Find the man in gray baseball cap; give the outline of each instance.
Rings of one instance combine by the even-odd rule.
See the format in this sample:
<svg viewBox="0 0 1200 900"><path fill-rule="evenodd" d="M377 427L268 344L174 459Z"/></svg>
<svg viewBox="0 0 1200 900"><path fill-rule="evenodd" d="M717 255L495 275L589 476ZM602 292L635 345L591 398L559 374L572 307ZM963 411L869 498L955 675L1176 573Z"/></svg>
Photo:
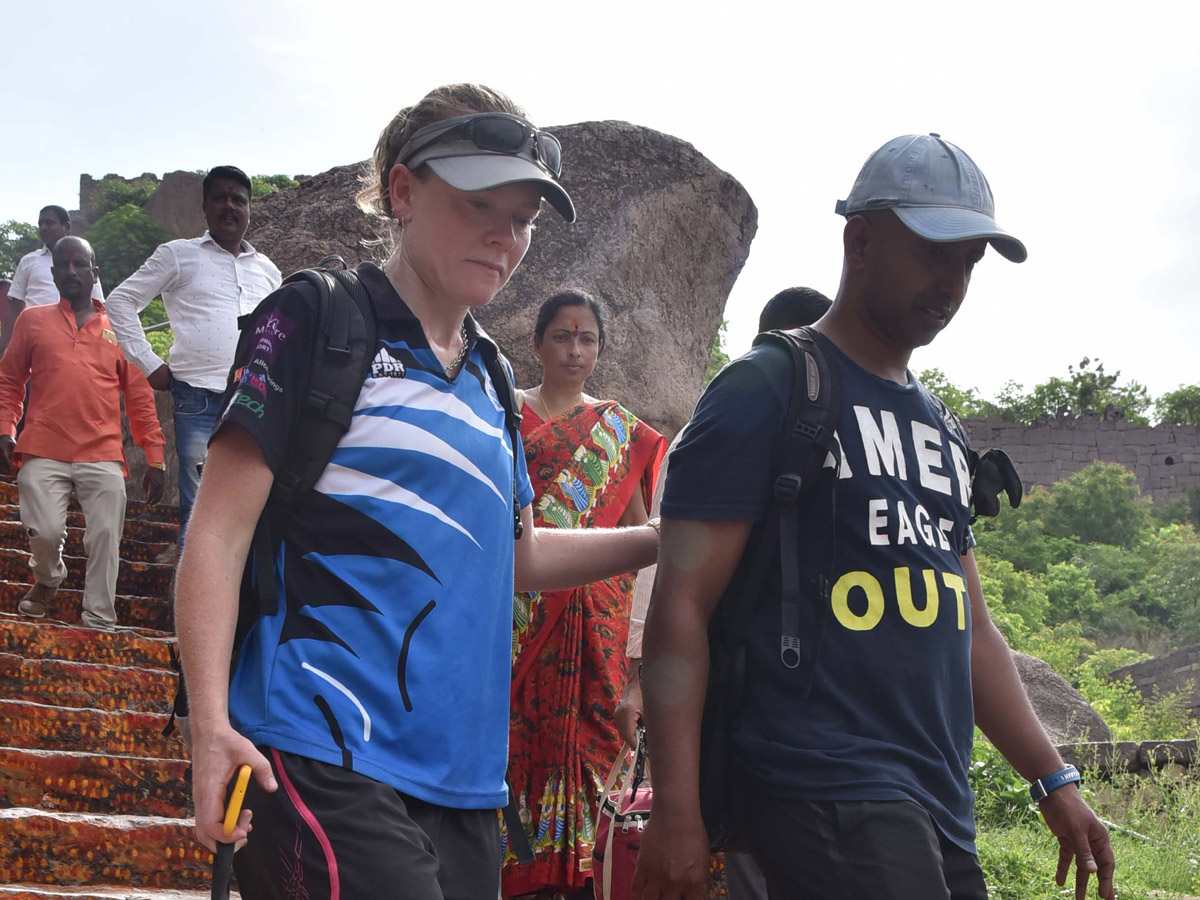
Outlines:
<svg viewBox="0 0 1200 900"><path fill-rule="evenodd" d="M844 215L842 279L832 308L814 327L809 377L820 371L839 387L812 445L822 447L801 504L801 538L780 542L784 576L768 577L745 636L745 687L728 736L733 837L750 849L765 874L769 897L820 900L982 900L988 895L976 853L972 798L968 777L976 724L1026 779L1059 846L1057 880L1061 886L1075 861L1075 896L1081 900L1094 873L1101 897L1113 900L1113 856L1106 829L1080 797L1078 771L1064 764L1032 711L1003 637L989 618L972 549L973 454L959 425L908 370L912 351L934 339L952 320L989 245L1014 263L1026 259L1025 245L996 223L992 192L977 165L956 146L934 134L897 137L872 155L837 212ZM648 900L700 900L709 855L697 764L707 679L709 619L731 581L745 577L763 534L779 534L770 523L776 477L775 451L795 381L790 354L775 343L762 343L724 369L709 385L672 456L661 505L662 527L656 579L645 629L642 678L646 727L654 754L655 810L641 845L633 896ZM799 569L802 604L785 597L788 567Z"/></svg>

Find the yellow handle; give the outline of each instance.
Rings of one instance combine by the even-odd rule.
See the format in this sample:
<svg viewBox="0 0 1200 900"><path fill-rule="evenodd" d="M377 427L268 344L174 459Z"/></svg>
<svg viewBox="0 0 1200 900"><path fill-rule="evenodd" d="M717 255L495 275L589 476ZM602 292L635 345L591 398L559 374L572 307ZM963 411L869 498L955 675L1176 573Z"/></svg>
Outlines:
<svg viewBox="0 0 1200 900"><path fill-rule="evenodd" d="M223 824L223 830L224 836L228 837L232 835L239 817L252 770L250 765L244 764L239 769L235 783L229 799Z"/></svg>

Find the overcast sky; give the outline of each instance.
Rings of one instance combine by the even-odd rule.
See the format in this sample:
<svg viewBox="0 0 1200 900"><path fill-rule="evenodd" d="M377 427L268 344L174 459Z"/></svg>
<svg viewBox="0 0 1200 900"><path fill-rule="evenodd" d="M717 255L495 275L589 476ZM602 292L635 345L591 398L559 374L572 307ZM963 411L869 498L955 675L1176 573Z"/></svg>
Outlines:
<svg viewBox="0 0 1200 900"><path fill-rule="evenodd" d="M5 9L0 74L8 135L0 144L0 219L32 220L46 202L77 207L79 173L135 175L233 162L253 174L310 174L366 158L390 115L442 82L479 81L509 92L542 125L618 118L684 138L745 186L759 209L759 230L727 308L731 355L747 349L761 304L781 287L804 283L833 295L839 278L841 219L832 213L869 153L894 135L935 130L967 151L983 169L996 195L998 220L1026 243L1030 261L1016 266L991 253L977 269L966 304L947 332L914 357L913 368L941 367L953 381L992 396L1010 379L1031 387L1089 355L1147 385L1154 395L1200 380L1200 63L1195 6L1180 2L844 3L545 3L541 4L224 0L202 3L60 0Z"/></svg>

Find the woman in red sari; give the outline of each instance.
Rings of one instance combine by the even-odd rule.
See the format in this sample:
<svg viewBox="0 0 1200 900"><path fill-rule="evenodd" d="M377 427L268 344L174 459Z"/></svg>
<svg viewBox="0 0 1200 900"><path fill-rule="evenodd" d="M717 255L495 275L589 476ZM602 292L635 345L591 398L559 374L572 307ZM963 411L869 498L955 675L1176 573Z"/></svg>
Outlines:
<svg viewBox="0 0 1200 900"><path fill-rule="evenodd" d="M515 595L509 780L535 854L535 862L520 867L506 840L502 883L504 896L571 897L588 890L598 794L622 743L612 717L626 678L625 649L634 576L630 573L573 590ZM598 400L582 392L606 340L603 319L595 299L576 291L553 296L539 310L533 345L545 371L541 384L523 393L522 437L534 493L533 509L535 525L565 528L608 527L645 524L656 473L666 447L665 439L614 400Z"/></svg>

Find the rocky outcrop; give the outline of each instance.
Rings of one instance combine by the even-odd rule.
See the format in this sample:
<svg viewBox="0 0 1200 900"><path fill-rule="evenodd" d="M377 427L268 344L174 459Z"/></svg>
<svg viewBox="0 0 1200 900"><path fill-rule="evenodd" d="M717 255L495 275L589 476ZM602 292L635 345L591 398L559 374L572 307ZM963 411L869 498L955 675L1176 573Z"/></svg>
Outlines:
<svg viewBox="0 0 1200 900"><path fill-rule="evenodd" d="M1059 744L1081 742L1108 742L1113 738L1110 729L1084 697L1044 661L1024 654L1013 652L1012 656L1023 685L1035 712L1053 742Z"/></svg>
<svg viewBox="0 0 1200 900"><path fill-rule="evenodd" d="M563 143L566 166L563 181L578 208L579 220L570 227L548 208L539 219L532 248L510 284L477 316L510 356L520 387L537 383L541 375L532 352L532 332L538 306L553 293L572 286L595 295L608 311L609 340L587 390L594 395L615 398L665 433L673 435L690 416L730 290L746 260L757 225L757 210L744 188L683 140L624 122L591 122L551 129ZM252 240L285 272L313 264L329 253L339 253L350 263L381 255L383 250L366 245L376 234L373 222L355 206L360 166L342 166L261 199L253 209Z"/></svg>
<svg viewBox="0 0 1200 900"><path fill-rule="evenodd" d="M156 190L147 200L143 208L150 218L176 236L182 238L200 237L207 228L202 208L202 190L203 174L186 171L176 171L165 174Z"/></svg>
<svg viewBox="0 0 1200 900"><path fill-rule="evenodd" d="M315 177L302 179L296 186L275 191L255 201L252 207L249 237L257 249L267 254L285 275L314 265L327 255L336 253L352 266L361 261L383 257L383 250L370 245L378 234L373 220L358 208L355 198L362 186L358 178L364 170L364 163L336 167Z"/></svg>

